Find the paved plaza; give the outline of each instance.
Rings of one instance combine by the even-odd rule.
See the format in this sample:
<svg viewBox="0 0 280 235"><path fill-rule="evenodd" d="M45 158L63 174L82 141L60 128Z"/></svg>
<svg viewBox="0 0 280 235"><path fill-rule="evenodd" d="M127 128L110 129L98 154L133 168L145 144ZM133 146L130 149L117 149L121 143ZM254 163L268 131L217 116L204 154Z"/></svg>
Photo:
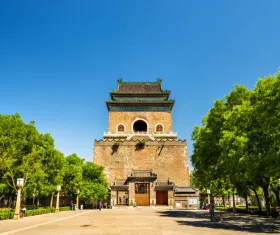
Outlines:
<svg viewBox="0 0 280 235"><path fill-rule="evenodd" d="M255 216L227 213L223 213L224 223L215 223L209 221L209 215L207 211L173 210L162 208L153 209L150 207L131 209L126 208L117 208L113 210L107 209L100 211L96 210L92 210L61 212L57 214L49 214L23 218L18 221L12 220L0 221L0 234L34 234L38 235L51 234L131 234L183 234L236 234L249 234L258 233L256 234L280 233L280 219L275 219Z"/></svg>

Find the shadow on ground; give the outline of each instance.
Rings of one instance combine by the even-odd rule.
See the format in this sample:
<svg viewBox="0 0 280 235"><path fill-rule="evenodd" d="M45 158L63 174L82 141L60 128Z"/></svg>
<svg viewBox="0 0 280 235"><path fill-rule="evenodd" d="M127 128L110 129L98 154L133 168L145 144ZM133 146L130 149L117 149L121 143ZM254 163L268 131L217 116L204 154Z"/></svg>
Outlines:
<svg viewBox="0 0 280 235"><path fill-rule="evenodd" d="M273 219L270 217L264 217L248 215L243 214L221 213L224 219L223 223L219 222L210 222L209 213L206 211L168 210L170 211L165 211L157 212L162 216L167 217L182 218L182 220L176 220L178 224L183 225L195 227L203 227L215 229L221 229L228 230L249 232L256 233L275 233L280 234L280 219Z"/></svg>

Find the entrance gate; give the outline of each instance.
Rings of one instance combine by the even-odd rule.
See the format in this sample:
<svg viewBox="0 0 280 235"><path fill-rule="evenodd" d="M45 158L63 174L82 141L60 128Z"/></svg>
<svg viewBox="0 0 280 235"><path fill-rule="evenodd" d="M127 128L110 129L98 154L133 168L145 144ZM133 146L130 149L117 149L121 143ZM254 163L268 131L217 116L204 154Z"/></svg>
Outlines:
<svg viewBox="0 0 280 235"><path fill-rule="evenodd" d="M168 191L166 190L164 191L156 191L156 205L168 205Z"/></svg>
<svg viewBox="0 0 280 235"><path fill-rule="evenodd" d="M149 187L150 187L149 183L135 183L135 201L137 206L149 206L150 204L150 192Z"/></svg>

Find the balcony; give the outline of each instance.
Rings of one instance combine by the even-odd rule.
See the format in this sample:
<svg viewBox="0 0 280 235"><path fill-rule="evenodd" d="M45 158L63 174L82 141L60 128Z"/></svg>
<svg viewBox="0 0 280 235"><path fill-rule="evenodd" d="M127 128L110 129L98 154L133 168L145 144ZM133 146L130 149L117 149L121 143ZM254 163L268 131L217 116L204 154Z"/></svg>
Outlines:
<svg viewBox="0 0 280 235"><path fill-rule="evenodd" d="M155 138L177 138L177 132L173 132L171 131L169 132L104 132L104 138L126 138L124 139L129 140L133 137L138 136L148 136L150 139L155 140Z"/></svg>

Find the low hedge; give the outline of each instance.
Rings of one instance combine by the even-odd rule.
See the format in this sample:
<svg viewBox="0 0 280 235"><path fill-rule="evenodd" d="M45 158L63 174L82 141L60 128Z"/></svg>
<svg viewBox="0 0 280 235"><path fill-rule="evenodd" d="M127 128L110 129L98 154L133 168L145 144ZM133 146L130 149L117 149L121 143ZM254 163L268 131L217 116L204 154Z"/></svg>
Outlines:
<svg viewBox="0 0 280 235"><path fill-rule="evenodd" d="M59 211L70 211L70 207L68 206L66 207L59 207Z"/></svg>
<svg viewBox="0 0 280 235"><path fill-rule="evenodd" d="M26 211L24 216L26 217L38 215L50 213L53 213L57 210L54 208L37 208L39 209L27 210ZM5 210L0 210L0 220L12 219L14 216L15 211L11 209L7 209ZM70 207L61 207L60 206L59 211L69 211L70 209Z"/></svg>
<svg viewBox="0 0 280 235"><path fill-rule="evenodd" d="M236 209L236 213L250 213L246 208L245 206L239 206L234 209ZM231 212L233 212L233 208L231 207L216 206L216 210ZM258 207L256 206L249 206L249 209L256 210L258 210Z"/></svg>
<svg viewBox="0 0 280 235"><path fill-rule="evenodd" d="M233 212L233 208L231 207L216 207L216 210L225 211L229 212ZM239 213L247 213L249 212L245 209L247 208L240 208L236 207L236 212Z"/></svg>
<svg viewBox="0 0 280 235"><path fill-rule="evenodd" d="M0 220L12 219L14 217L14 213L16 212L13 211L8 211L4 213L2 211L0 214Z"/></svg>
<svg viewBox="0 0 280 235"><path fill-rule="evenodd" d="M39 215L44 214L51 213L55 212L55 208L48 208L46 209L38 209L30 210L26 210L26 212L24 216L28 217L29 216Z"/></svg>

